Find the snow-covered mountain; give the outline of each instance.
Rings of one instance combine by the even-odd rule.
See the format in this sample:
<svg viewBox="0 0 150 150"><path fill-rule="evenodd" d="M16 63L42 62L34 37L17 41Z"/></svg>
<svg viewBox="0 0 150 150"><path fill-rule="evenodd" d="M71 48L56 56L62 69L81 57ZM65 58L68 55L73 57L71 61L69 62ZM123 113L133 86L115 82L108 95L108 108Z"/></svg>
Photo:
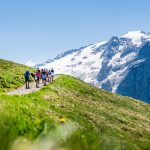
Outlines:
<svg viewBox="0 0 150 150"><path fill-rule="evenodd" d="M133 92L131 94L127 94L131 92L127 92L126 88L130 88L125 84L130 82L124 81L127 79L129 72L131 75L131 68L147 62L147 59L149 59L146 54L150 54L150 47L148 43L150 43L150 33L146 33L141 31L133 31L119 37L114 36L108 41L98 43L78 49L70 50L57 56L57 57L52 60L49 60L42 64L37 65L37 67L44 68L54 68L56 73L68 74L77 77L86 82L103 89L116 93L129 96L149 102L150 97L146 96L136 96L139 91ZM144 56L140 56L143 50L144 45L146 47L147 51ZM150 72L146 72L146 80L148 80L150 76ZM136 86L140 83L134 83L134 86Z"/></svg>
<svg viewBox="0 0 150 150"><path fill-rule="evenodd" d="M25 63L25 65L31 67L35 66L35 63L31 62L33 61L29 61Z"/></svg>

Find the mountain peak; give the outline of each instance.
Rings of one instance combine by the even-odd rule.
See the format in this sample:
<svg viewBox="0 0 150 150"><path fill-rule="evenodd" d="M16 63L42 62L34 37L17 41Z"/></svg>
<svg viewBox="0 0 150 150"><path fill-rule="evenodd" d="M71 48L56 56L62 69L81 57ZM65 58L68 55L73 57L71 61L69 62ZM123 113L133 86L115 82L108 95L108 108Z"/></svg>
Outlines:
<svg viewBox="0 0 150 150"><path fill-rule="evenodd" d="M138 46L140 46L142 43L142 39L145 39L150 38L150 35L149 34L142 31L131 31L121 36L123 38L127 38L131 40L133 44L133 45Z"/></svg>
<svg viewBox="0 0 150 150"><path fill-rule="evenodd" d="M140 46L142 42L142 40L141 42L142 38L147 37L147 34L145 32L141 31L132 31L128 32L127 34L125 34L122 36L120 37L131 39L133 44L137 46Z"/></svg>
<svg viewBox="0 0 150 150"><path fill-rule="evenodd" d="M145 32L139 30L137 31L130 31L123 35L122 37L129 38L137 37L138 36L142 36L146 34Z"/></svg>
<svg viewBox="0 0 150 150"><path fill-rule="evenodd" d="M25 63L25 65L31 67L35 66L35 62L34 64L33 62L29 60L29 61Z"/></svg>

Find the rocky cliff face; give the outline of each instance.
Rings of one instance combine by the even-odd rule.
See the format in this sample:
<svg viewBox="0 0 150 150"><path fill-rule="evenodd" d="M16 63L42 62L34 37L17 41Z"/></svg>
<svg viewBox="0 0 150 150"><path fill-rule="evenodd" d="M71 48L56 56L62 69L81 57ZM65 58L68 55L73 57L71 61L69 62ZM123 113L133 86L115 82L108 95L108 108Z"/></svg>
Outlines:
<svg viewBox="0 0 150 150"><path fill-rule="evenodd" d="M122 95L127 96L128 96L145 101L146 102L150 103L150 42L147 42L140 50L138 56L134 61L133 67L132 65L129 70L129 71L124 79L120 84L118 87L116 92Z"/></svg>
<svg viewBox="0 0 150 150"><path fill-rule="evenodd" d="M120 84L127 73L133 61L137 56L139 51L139 47L136 47L129 39L125 38L122 38L114 37L110 39L110 41L103 46L105 50L103 51L102 55L103 61L102 59L102 64L97 79L99 82L99 86L104 89L115 93L117 88Z"/></svg>

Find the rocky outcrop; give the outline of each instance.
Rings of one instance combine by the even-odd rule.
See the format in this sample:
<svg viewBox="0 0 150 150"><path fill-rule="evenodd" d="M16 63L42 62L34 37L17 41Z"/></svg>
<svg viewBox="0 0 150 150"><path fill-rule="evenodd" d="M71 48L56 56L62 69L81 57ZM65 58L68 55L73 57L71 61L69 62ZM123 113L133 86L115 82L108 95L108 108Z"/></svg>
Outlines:
<svg viewBox="0 0 150 150"><path fill-rule="evenodd" d="M150 42L147 42L140 50L138 56L133 63L133 66L130 68L128 73L124 79L120 84L118 87L116 92L122 95L132 97L146 102L150 103Z"/></svg>

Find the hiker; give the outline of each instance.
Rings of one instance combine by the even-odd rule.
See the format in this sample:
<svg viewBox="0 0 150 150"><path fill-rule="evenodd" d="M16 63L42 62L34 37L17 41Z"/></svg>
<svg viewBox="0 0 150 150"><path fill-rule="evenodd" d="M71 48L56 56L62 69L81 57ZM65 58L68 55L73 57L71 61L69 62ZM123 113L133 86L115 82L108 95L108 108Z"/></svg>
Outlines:
<svg viewBox="0 0 150 150"><path fill-rule="evenodd" d="M37 88L39 88L39 83L40 77L41 75L40 70L37 70L35 75L36 87Z"/></svg>
<svg viewBox="0 0 150 150"><path fill-rule="evenodd" d="M42 74L42 81L45 87L46 83L46 79L47 77L45 69Z"/></svg>
<svg viewBox="0 0 150 150"><path fill-rule="evenodd" d="M40 72L41 75L40 78L42 81L43 84L42 76L43 72L43 69L41 69Z"/></svg>
<svg viewBox="0 0 150 150"><path fill-rule="evenodd" d="M41 74L42 74L40 69L38 68L36 71L37 76L38 80L38 85L40 82L41 77L42 79Z"/></svg>
<svg viewBox="0 0 150 150"><path fill-rule="evenodd" d="M38 73L40 70L38 67L37 69Z"/></svg>
<svg viewBox="0 0 150 150"><path fill-rule="evenodd" d="M46 73L46 80L48 83L48 69L45 69Z"/></svg>
<svg viewBox="0 0 150 150"><path fill-rule="evenodd" d="M28 71L26 71L24 75L25 78L26 88L27 89L31 88L29 87L30 77L30 72Z"/></svg>
<svg viewBox="0 0 150 150"><path fill-rule="evenodd" d="M51 71L49 69L48 74L48 82L51 82Z"/></svg>
<svg viewBox="0 0 150 150"><path fill-rule="evenodd" d="M54 69L52 67L51 72L51 79L53 82L54 76Z"/></svg>

